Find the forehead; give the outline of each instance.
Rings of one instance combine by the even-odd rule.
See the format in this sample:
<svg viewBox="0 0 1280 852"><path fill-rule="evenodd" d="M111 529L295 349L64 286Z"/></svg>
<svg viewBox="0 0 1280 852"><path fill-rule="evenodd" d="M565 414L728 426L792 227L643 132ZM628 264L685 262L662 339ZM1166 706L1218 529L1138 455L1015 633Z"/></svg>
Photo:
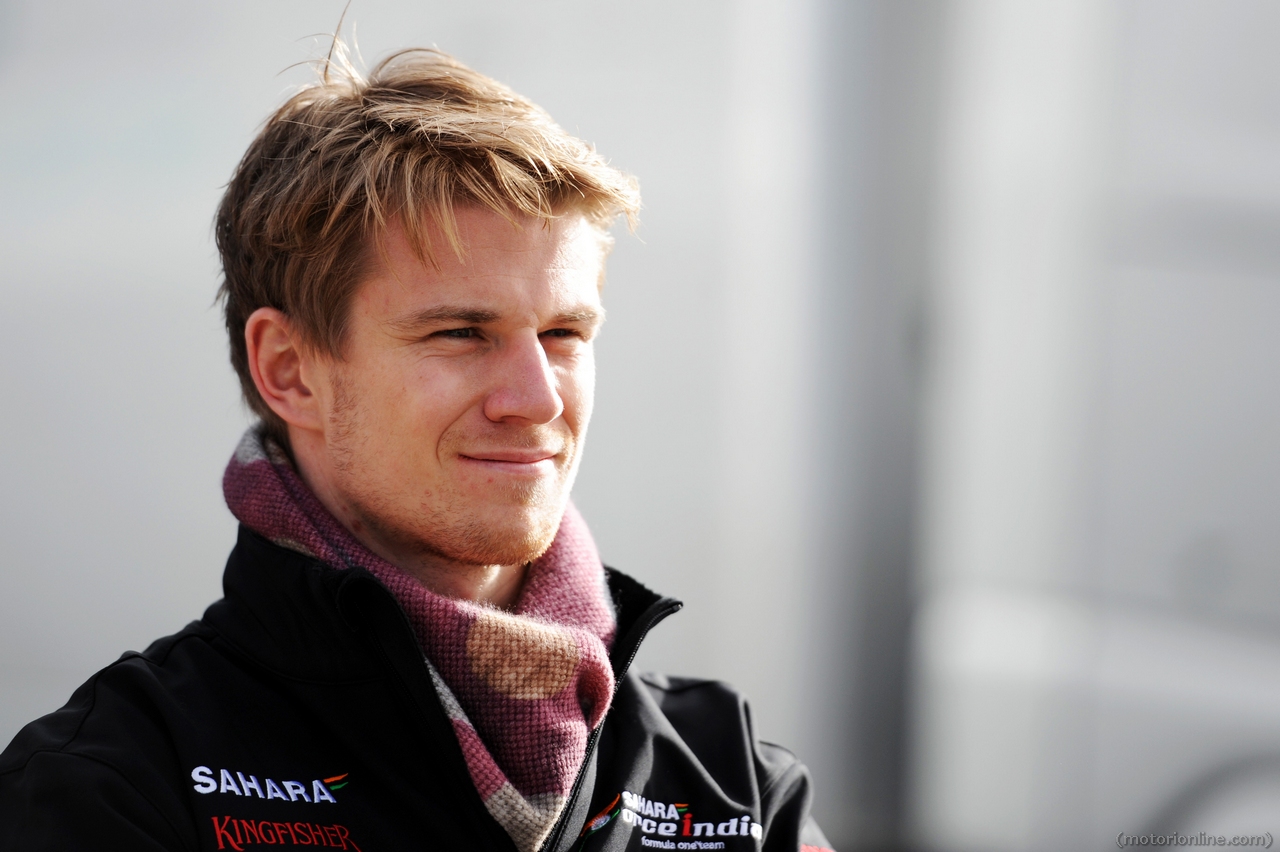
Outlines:
<svg viewBox="0 0 1280 852"><path fill-rule="evenodd" d="M426 228L430 251L418 251L400 223L393 222L372 248L369 270L356 298L368 307L391 309L408 302L437 299L477 299L524 302L597 301L607 244L601 231L576 213L545 221L525 217L512 221L484 208L462 207L457 210L457 231L462 253L455 252L441 229L433 224Z"/></svg>

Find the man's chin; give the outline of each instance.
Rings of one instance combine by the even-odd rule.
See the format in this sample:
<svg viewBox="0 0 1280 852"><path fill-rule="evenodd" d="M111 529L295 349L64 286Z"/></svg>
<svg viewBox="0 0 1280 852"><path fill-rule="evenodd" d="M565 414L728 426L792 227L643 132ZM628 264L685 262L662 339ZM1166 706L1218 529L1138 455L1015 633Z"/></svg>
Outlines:
<svg viewBox="0 0 1280 852"><path fill-rule="evenodd" d="M558 530L563 510L553 513L539 513L534 517L523 516L514 518L482 519L477 518L465 523L433 524L431 529L423 531L420 541L425 549L456 562L475 565L523 565L542 556L550 547Z"/></svg>

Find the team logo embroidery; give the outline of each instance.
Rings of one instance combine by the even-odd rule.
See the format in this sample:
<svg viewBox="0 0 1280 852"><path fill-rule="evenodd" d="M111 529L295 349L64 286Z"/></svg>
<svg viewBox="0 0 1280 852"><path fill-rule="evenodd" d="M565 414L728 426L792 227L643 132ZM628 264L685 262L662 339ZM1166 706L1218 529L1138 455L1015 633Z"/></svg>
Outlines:
<svg viewBox="0 0 1280 852"><path fill-rule="evenodd" d="M585 838L599 831L615 821L632 827L642 832L641 845L654 848L696 850L726 849L726 841L718 839L728 837L749 837L758 840L763 838L763 827L746 814L719 821L711 820L699 821L688 803L654 801L629 791L623 791L607 806L590 819L579 836Z"/></svg>
<svg viewBox="0 0 1280 852"><path fill-rule="evenodd" d="M353 839L347 826L340 824L325 825L307 822L284 822L250 819L239 819L229 815L221 817L212 816L213 831L218 850L228 850L240 852L248 847L267 845L313 845L362 852L361 848Z"/></svg>
<svg viewBox="0 0 1280 852"><path fill-rule="evenodd" d="M346 773L322 779L313 779L309 789L306 783L295 780L286 780L279 782L271 778L265 778L260 782L258 776L245 774L238 770L233 774L225 768L220 769L217 779L209 766L196 766L191 773L195 792L202 794L229 793L240 796L318 804L323 802L336 804L337 800L333 793L349 784Z"/></svg>
<svg viewBox="0 0 1280 852"><path fill-rule="evenodd" d="M230 850L234 852L259 845L310 845L361 851L346 825L292 821L285 822L257 819L243 819L227 815L212 817L213 836L219 850ZM207 766L197 766L191 772L194 792L205 795L218 793L265 800L278 799L285 802L316 804L324 803L337 804L335 792L349 785L348 773L312 780L309 784L298 780L277 780L222 768L216 771Z"/></svg>

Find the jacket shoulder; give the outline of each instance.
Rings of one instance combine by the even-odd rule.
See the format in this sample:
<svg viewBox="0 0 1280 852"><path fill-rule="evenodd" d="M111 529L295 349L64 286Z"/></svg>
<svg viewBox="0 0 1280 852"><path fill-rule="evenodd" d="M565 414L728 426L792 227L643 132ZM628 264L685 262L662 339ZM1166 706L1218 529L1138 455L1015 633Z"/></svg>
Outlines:
<svg viewBox="0 0 1280 852"><path fill-rule="evenodd" d="M154 642L144 653L129 652L81 685L62 708L24 726L0 757L0 848L88 848L94 838L130 839L132 849L184 848L194 843L180 828L176 815L186 811L177 782L182 772L172 745L174 712L178 682L189 677L190 664L182 658L208 642L208 629L196 622L178 633ZM75 819L67 819L70 795L74 796Z"/></svg>
<svg viewBox="0 0 1280 852"><path fill-rule="evenodd" d="M176 817L182 810L172 793L158 801L142 792L137 784L116 768L90 757L66 751L42 750L26 756L18 770L0 774L0 848L34 850L116 848L139 850L175 850L196 848L197 842L189 827Z"/></svg>
<svg viewBox="0 0 1280 852"><path fill-rule="evenodd" d="M109 745L107 740L141 738L156 719L153 711L158 703L163 704L171 688L170 681L183 677L184 661L174 659L197 644L208 644L213 632L199 622L193 622L179 632L155 641L143 652L128 652L93 675L75 691L63 707L26 725L19 732L0 756L0 775L21 770L34 754L45 752L84 752L87 756L111 763L112 752L121 752L130 747L125 744Z"/></svg>

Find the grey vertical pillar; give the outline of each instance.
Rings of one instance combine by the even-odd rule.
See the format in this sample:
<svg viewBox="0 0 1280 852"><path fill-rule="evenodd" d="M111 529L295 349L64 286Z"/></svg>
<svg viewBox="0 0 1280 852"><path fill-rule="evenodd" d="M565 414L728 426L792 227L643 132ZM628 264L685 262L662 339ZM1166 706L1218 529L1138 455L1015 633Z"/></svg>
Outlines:
<svg viewBox="0 0 1280 852"><path fill-rule="evenodd" d="M936 278L931 296L933 324L923 430L920 602L915 620L911 822L913 837L925 848L1001 850L1088 848L1081 780L1088 777L1090 695L1085 687L1101 635L1091 612L1077 604L1088 564L1087 491L1099 332L1097 311L1111 127L1116 4L1100 0L951 2L947 32L945 107L940 122Z"/></svg>
<svg viewBox="0 0 1280 852"><path fill-rule="evenodd" d="M724 161L727 202L721 396L723 409L717 559L710 572L718 628L710 650L715 672L744 687L756 706L759 733L793 746L814 772L819 820L839 850L892 847L899 837L916 489L916 421L924 324L922 302L928 272L942 5L934 1L751 0L734 6L729 114Z"/></svg>
<svg viewBox="0 0 1280 852"><path fill-rule="evenodd" d="M813 730L827 739L824 748L812 743L806 755L821 781L817 812L839 849L892 848L898 844L901 807L907 655L913 581L917 453L917 406L926 322L923 297L927 290L943 4L929 0L856 2L830 2L823 8L819 105L819 188L820 256L811 333L815 364L809 461L816 514L814 550L821 572L811 607L823 628L813 631L810 651Z"/></svg>

